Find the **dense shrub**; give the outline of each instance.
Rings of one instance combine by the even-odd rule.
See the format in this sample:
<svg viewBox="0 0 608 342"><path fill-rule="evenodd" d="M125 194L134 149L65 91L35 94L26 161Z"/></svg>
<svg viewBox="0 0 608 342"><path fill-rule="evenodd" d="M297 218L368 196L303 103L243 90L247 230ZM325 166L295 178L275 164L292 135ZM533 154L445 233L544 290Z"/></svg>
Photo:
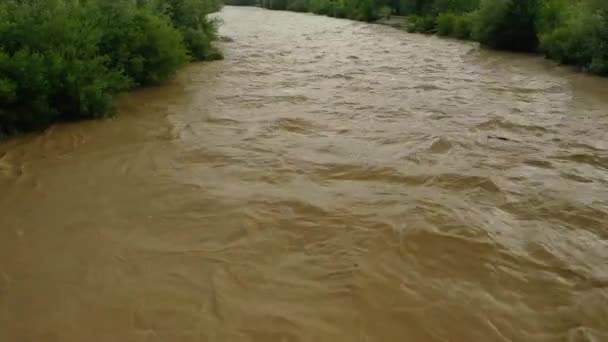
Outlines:
<svg viewBox="0 0 608 342"><path fill-rule="evenodd" d="M470 13L461 14L447 13L441 13L437 18L437 31L439 35L443 35L452 37L460 39L471 39L471 34L473 22L473 15Z"/></svg>
<svg viewBox="0 0 608 342"><path fill-rule="evenodd" d="M111 60L110 66L115 69L123 71L136 85L141 85L157 83L165 80L173 76L179 67L186 63L188 59L188 55L183 43L183 37L165 18L157 16L145 8L137 8L114 2L100 5L98 26L106 28L103 32L99 46L99 54L109 56Z"/></svg>
<svg viewBox="0 0 608 342"><path fill-rule="evenodd" d="M161 11L167 15L173 24L184 36L184 42L191 55L194 60L201 60L218 59L222 58L221 52L213 47L211 42L216 39L217 25L217 21L208 18L207 14L218 10L220 5L218 0L153 0L156 11ZM287 1L285 0L269 0L272 1Z"/></svg>
<svg viewBox="0 0 608 342"><path fill-rule="evenodd" d="M1 44L0 57L0 135L41 128L59 119L72 119L104 116L109 112L113 95L129 86L129 79L119 71L110 68L110 58L97 54L97 48L104 32L89 19L89 9L57 0L31 1L26 4L20 1L5 1L1 11L0 40Z"/></svg>
<svg viewBox="0 0 608 342"><path fill-rule="evenodd" d="M481 4L473 23L473 38L490 47L522 51L532 51L536 49L538 42L536 30L536 22L537 4L538 0L482 0Z"/></svg>
<svg viewBox="0 0 608 342"><path fill-rule="evenodd" d="M452 13L458 14L463 13L470 12L476 10L479 6L480 0L435 0L433 1L426 1L432 3L432 6L430 8L433 14Z"/></svg>
<svg viewBox="0 0 608 342"><path fill-rule="evenodd" d="M379 19L381 14L381 9L387 6L381 6L373 0L260 0L261 7L276 10L288 10L300 12L312 12L316 14L324 15L341 18L348 18L361 21L373 21Z"/></svg>
<svg viewBox="0 0 608 342"><path fill-rule="evenodd" d="M310 0L308 6L308 10L316 14L331 16L333 17L346 18L347 14L346 9L341 1L312 0Z"/></svg>
<svg viewBox="0 0 608 342"><path fill-rule="evenodd" d="M301 12L306 12L310 9L308 9L308 4L306 0L293 0L289 1L286 9L290 11Z"/></svg>
<svg viewBox="0 0 608 342"><path fill-rule="evenodd" d="M184 42L190 47L190 54L198 59L212 58L215 50L210 42L214 37L215 24L206 18L207 12L216 8L215 3L207 0L110 0L3 0L0 4L0 137L23 131L40 129L56 121L103 117L112 113L113 100L116 94L134 86L160 82L169 78L189 59ZM187 17L177 10L190 11Z"/></svg>
<svg viewBox="0 0 608 342"><path fill-rule="evenodd" d="M392 15L393 11L393 10L391 7L387 6L383 6L379 9L378 14L379 18L390 19Z"/></svg>
<svg viewBox="0 0 608 342"><path fill-rule="evenodd" d="M453 35L455 28L457 16L453 13L449 12L440 14L437 18L437 33L440 35Z"/></svg>
<svg viewBox="0 0 608 342"><path fill-rule="evenodd" d="M411 32L430 33L435 31L436 25L436 21L434 17L426 15L428 16L409 16L407 24L407 32Z"/></svg>
<svg viewBox="0 0 608 342"><path fill-rule="evenodd" d="M573 3L561 1L555 1L542 7L539 14L540 47L549 57L563 63L576 65L586 70L602 75L608 75L608 4L599 1L595 1Z"/></svg>
<svg viewBox="0 0 608 342"><path fill-rule="evenodd" d="M409 15L421 15L430 14L434 7L434 1L424 0L400 0L399 6L398 10L400 14Z"/></svg>
<svg viewBox="0 0 608 342"><path fill-rule="evenodd" d="M379 19L379 9L381 6L377 3L372 0L350 0L351 6L350 15L349 17L357 20L370 22Z"/></svg>
<svg viewBox="0 0 608 342"><path fill-rule="evenodd" d="M194 29L185 29L182 33L186 47L188 48L190 54L194 60L218 60L223 58L223 55L220 50L215 47L212 43L212 38L203 31ZM216 40L215 36L213 40Z"/></svg>
<svg viewBox="0 0 608 342"><path fill-rule="evenodd" d="M0 136L42 128L59 119L69 119L102 117L110 112L112 96L127 87L129 81L119 73L109 69L102 58L67 58L63 53L41 53L22 48L11 55L0 52Z"/></svg>
<svg viewBox="0 0 608 342"><path fill-rule="evenodd" d="M471 39L472 37L473 22L475 15L474 11L473 13L467 13L456 16L454 23L453 32L452 30L451 36L460 39Z"/></svg>
<svg viewBox="0 0 608 342"><path fill-rule="evenodd" d="M262 7L274 10L286 10L288 6L288 0L260 0L260 4Z"/></svg>
<svg viewBox="0 0 608 342"><path fill-rule="evenodd" d="M258 0L224 0L224 2L226 5L235 6L254 6L258 4Z"/></svg>

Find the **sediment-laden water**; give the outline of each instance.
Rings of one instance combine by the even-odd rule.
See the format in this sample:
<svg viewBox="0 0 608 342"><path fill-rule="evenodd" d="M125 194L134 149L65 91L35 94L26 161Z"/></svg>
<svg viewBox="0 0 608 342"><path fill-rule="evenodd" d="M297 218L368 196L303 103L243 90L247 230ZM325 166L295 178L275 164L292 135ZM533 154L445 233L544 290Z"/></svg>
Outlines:
<svg viewBox="0 0 608 342"><path fill-rule="evenodd" d="M0 340L54 342L111 341L431 341L478 342L503 341L548 342L608 341L608 80L571 72L537 57L481 50L475 44L407 33L388 27L303 14L227 7L219 15L225 22L220 32L234 40L222 44L227 57L224 61L190 66L174 83L124 96L117 119L55 126L42 134L18 138L0 145Z"/></svg>

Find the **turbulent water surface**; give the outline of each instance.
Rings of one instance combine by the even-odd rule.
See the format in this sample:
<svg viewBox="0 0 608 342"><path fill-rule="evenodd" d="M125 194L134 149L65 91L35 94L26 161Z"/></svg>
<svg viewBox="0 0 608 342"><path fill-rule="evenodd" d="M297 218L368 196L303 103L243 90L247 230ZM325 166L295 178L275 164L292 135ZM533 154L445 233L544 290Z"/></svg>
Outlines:
<svg viewBox="0 0 608 342"><path fill-rule="evenodd" d="M515 341L548 342L608 341L608 80L575 73L535 57L486 51L471 43L410 34L387 27L310 15L245 8L227 8L219 15L225 22L220 31L234 41L221 43L227 58L220 62L192 65L173 83L125 96L117 119L57 126L41 134L14 139L0 145L0 340L8 342L157 341L448 341L467 342Z"/></svg>

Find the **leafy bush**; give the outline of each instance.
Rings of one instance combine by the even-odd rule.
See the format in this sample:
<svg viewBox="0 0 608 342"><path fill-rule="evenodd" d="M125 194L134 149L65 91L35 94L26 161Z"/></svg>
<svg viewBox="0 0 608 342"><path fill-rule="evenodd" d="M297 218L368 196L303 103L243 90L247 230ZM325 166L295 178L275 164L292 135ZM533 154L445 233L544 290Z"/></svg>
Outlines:
<svg viewBox="0 0 608 342"><path fill-rule="evenodd" d="M412 16L408 18L407 27L407 32L411 32L430 33L435 31L436 27L436 22L434 17L430 16Z"/></svg>
<svg viewBox="0 0 608 342"><path fill-rule="evenodd" d="M184 41L187 49L194 60L199 60L218 59L222 57L221 53L212 46L211 42L217 39L217 26L218 22L207 17L209 13L216 11L221 7L217 0L156 0L149 6L153 7L155 11L164 13L171 21L174 27L178 29L184 36ZM269 0L272 1L287 1L285 0Z"/></svg>
<svg viewBox="0 0 608 342"><path fill-rule="evenodd" d="M264 2L266 8L274 10L286 10L287 8L287 0L268 0Z"/></svg>
<svg viewBox="0 0 608 342"><path fill-rule="evenodd" d="M118 3L107 3L100 6L98 25L105 28L99 46L99 53L110 57L112 68L123 71L126 75L132 79L135 85L143 85L156 83L166 80L174 75L178 68L187 62L188 56L183 43L183 36L163 17L157 16L145 8L137 8Z"/></svg>
<svg viewBox="0 0 608 342"><path fill-rule="evenodd" d="M203 31L194 29L187 29L183 31L184 44L188 47L189 53L194 60L202 61L200 60L216 60L223 59L223 55L220 50L213 45L211 40L208 34Z"/></svg>
<svg viewBox="0 0 608 342"><path fill-rule="evenodd" d="M470 12L476 10L479 6L480 0L435 0L433 1L426 1L428 2L432 2L432 5L430 11L434 14L451 13L458 14Z"/></svg>
<svg viewBox="0 0 608 342"><path fill-rule="evenodd" d="M536 49L538 42L536 30L536 26L537 0L482 0L480 7L475 17L473 25L473 38L485 45L496 48L524 51L532 51Z"/></svg>
<svg viewBox="0 0 608 342"><path fill-rule="evenodd" d="M177 69L189 59L184 42L188 43L191 55L199 59L212 58L217 54L210 42L215 36L215 23L207 19L206 14L218 6L215 0L87 0L3 0L0 5L0 137L19 132L40 129L56 121L104 117L111 114L115 95L134 86L160 82L174 75Z"/></svg>
<svg viewBox="0 0 608 342"><path fill-rule="evenodd" d="M460 15L455 18L453 30L451 36L460 39L471 39L473 25L473 21L475 14L474 12L472 13L468 13Z"/></svg>
<svg viewBox="0 0 608 342"><path fill-rule="evenodd" d="M462 14L446 13L441 13L437 18L437 33L440 35L449 36L460 39L470 39L472 30L473 20L475 13L466 13Z"/></svg>
<svg viewBox="0 0 608 342"><path fill-rule="evenodd" d="M0 135L6 135L22 131L40 129L57 120L103 117L111 111L113 95L129 86L129 79L118 71L110 68L108 57L97 55L97 48L102 36L102 31L89 18L89 9L56 0L38 0L25 4L19 1L6 1L2 10L2 24L0 28L0 40L2 44L0 55Z"/></svg>
<svg viewBox="0 0 608 342"><path fill-rule="evenodd" d="M416 15L412 15L407 18L405 27L406 27L407 32L412 33L413 33L417 32L418 28L418 22L421 21L421 17Z"/></svg>
<svg viewBox="0 0 608 342"><path fill-rule="evenodd" d="M341 4L343 8L343 11L346 17L352 19L361 21L370 22L379 19L379 4L372 0L343 0ZM334 4L332 10L333 11L332 16L336 16L338 10L340 10L336 3Z"/></svg>
<svg viewBox="0 0 608 342"><path fill-rule="evenodd" d="M308 10L308 5L306 0L290 0L289 2L288 0L287 10L297 12L307 12Z"/></svg>
<svg viewBox="0 0 608 342"><path fill-rule="evenodd" d="M329 11L328 15L333 17L342 18L349 18L350 16L349 12L349 8L345 7L348 6L342 1L336 1L334 2L330 2L330 5L328 9Z"/></svg>
<svg viewBox="0 0 608 342"><path fill-rule="evenodd" d="M390 19L392 14L392 10L391 7L387 6L382 6L379 11L378 14L380 18Z"/></svg>
<svg viewBox="0 0 608 342"><path fill-rule="evenodd" d="M308 7L308 10L316 14L325 15L329 15L333 12L332 9L332 4L334 3L324 0L310 0ZM263 1L261 6L266 7Z"/></svg>
<svg viewBox="0 0 608 342"><path fill-rule="evenodd" d="M455 28L457 17L454 13L441 13L437 18L437 31L439 35L452 35L455 30Z"/></svg>
<svg viewBox="0 0 608 342"><path fill-rule="evenodd" d="M559 5L562 10L555 14L555 7L546 6L541 9L541 20L540 47L549 57L563 63L576 65L586 70L602 75L608 75L608 9L597 3L572 3L567 5L557 2L553 5Z"/></svg>
<svg viewBox="0 0 608 342"><path fill-rule="evenodd" d="M382 6L374 0L309 0L307 3L306 0L292 0L288 1L284 4L284 0L261 0L260 5L265 8L272 9L285 9L302 12L309 11L318 14L341 18L348 18L356 20L369 22L379 19L380 15L379 11Z"/></svg>
<svg viewBox="0 0 608 342"><path fill-rule="evenodd" d="M400 0L398 9L400 14L409 15L416 15L416 16L428 14L432 12L434 5L434 1L428 0Z"/></svg>
<svg viewBox="0 0 608 342"><path fill-rule="evenodd" d="M64 119L96 118L106 115L110 112L113 95L127 86L127 80L121 75L108 69L102 59L95 58L89 59L82 58L69 60L59 53L42 54L23 49L10 56L5 53L0 53L0 82L1 86L0 103L0 136L30 130L40 129L57 120Z"/></svg>
<svg viewBox="0 0 608 342"><path fill-rule="evenodd" d="M257 5L258 1L256 0L224 0L224 2L226 5L237 6L253 6Z"/></svg>

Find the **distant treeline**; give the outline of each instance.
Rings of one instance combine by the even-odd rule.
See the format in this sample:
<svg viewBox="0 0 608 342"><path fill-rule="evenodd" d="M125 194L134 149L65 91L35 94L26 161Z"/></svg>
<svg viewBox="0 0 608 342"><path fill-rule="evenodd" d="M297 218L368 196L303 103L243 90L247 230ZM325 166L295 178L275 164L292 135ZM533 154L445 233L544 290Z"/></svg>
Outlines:
<svg viewBox="0 0 608 342"><path fill-rule="evenodd" d="M540 52L551 58L563 63L577 66L586 71L606 76L608 75L608 0L259 0L259 5L270 9L309 12L342 18L347 18L364 21L373 21L392 15L401 15L408 16L406 27L409 32L437 33L441 35L478 41L489 47L519 51ZM251 0L231 0L251 3Z"/></svg>
<svg viewBox="0 0 608 342"><path fill-rule="evenodd" d="M258 1L259 0L224 0L224 4L234 6L255 6L259 4Z"/></svg>
<svg viewBox="0 0 608 342"><path fill-rule="evenodd" d="M218 10L221 4L215 0L0 0L0 137L20 132L40 129L56 121L103 117L111 114L113 101L116 94L134 87L159 83L172 77L180 67L191 60L205 60L221 58L221 54L211 43L216 37L216 23L208 18L207 14Z"/></svg>

